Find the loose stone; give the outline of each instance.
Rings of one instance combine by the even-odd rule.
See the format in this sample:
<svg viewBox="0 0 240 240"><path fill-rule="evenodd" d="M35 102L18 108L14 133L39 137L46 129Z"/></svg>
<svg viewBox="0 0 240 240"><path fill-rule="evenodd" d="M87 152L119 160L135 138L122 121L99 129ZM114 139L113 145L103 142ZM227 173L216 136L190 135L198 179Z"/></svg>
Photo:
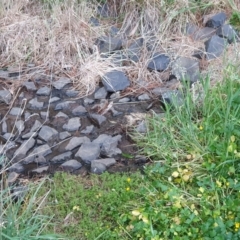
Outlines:
<svg viewBox="0 0 240 240"><path fill-rule="evenodd" d="M82 166L82 164L76 160L72 159L70 160L69 160L62 164L61 165L60 167L65 171L72 172L81 168Z"/></svg>
<svg viewBox="0 0 240 240"><path fill-rule="evenodd" d="M36 92L37 95L44 96L49 96L51 92L51 88L50 88L46 86L41 88Z"/></svg>
<svg viewBox="0 0 240 240"><path fill-rule="evenodd" d="M84 136L85 137L73 137L69 142L65 148L66 151L71 151L76 148L83 144L84 143L89 143L90 141L90 139Z"/></svg>
<svg viewBox="0 0 240 240"><path fill-rule="evenodd" d="M63 125L63 129L67 131L74 131L78 130L81 126L80 118L77 117L69 119L67 123Z"/></svg>

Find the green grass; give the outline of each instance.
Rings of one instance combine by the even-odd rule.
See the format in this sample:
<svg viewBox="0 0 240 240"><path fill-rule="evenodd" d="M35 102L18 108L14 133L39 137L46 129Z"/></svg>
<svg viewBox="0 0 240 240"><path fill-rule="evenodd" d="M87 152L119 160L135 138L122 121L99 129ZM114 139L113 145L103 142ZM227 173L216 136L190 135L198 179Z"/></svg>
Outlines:
<svg viewBox="0 0 240 240"><path fill-rule="evenodd" d="M37 186L28 186L29 191L23 201L23 199L14 202L11 192L11 187L5 188L4 189L1 181L1 188L0 197L1 201L0 206L0 240L9 240L30 239L34 240L47 239L52 240L59 239L63 239L58 236L54 234L47 233L46 228L50 226L52 218L52 213L48 215L41 214L40 210L44 201L45 197L37 197L42 186L43 186L44 182L43 182Z"/></svg>
<svg viewBox="0 0 240 240"><path fill-rule="evenodd" d="M120 239L128 239L128 233L121 224L123 223L122 215L131 210L131 206L138 198L138 189L142 181L142 177L139 173L135 173L130 176L126 174L111 174L105 173L100 176L96 175L92 175L89 177L83 178L80 176L75 176L59 173L55 175L53 181L54 185L48 184L45 189L53 189L48 199L49 201L45 209L45 214L55 213L54 223L56 223L58 232L63 234L68 239ZM70 216L68 220L66 220L66 216Z"/></svg>
<svg viewBox="0 0 240 240"><path fill-rule="evenodd" d="M204 97L198 104L193 101L191 92L185 91L186 101L182 106L173 105L168 107L164 119L156 117L149 120L149 132L145 135L137 135L138 143L144 154L150 156L155 162L150 167L146 167L144 176L140 173L124 174L110 174L106 173L100 176L92 175L86 178L64 174L57 174L53 179L54 184L46 185L45 191L52 189L48 203L45 209L45 214L55 213L54 223L58 226L56 231L61 233L69 239L140 239L145 240L212 239L223 240L227 239L236 240L240 238L240 174L240 148L239 144L240 134L240 113L239 109L240 85L239 71L234 66L230 66L226 68L224 81L216 86L210 87L209 78L202 81ZM66 216L71 216L69 222L64 225Z"/></svg>

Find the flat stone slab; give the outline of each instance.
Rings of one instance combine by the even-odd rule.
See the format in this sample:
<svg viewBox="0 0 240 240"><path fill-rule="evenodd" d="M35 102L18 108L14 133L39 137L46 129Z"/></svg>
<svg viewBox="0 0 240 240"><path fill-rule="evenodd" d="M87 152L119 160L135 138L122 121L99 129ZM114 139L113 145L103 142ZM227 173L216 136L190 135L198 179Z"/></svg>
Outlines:
<svg viewBox="0 0 240 240"><path fill-rule="evenodd" d="M5 102L3 103L9 104L11 102L12 98L12 93L11 95L10 91L6 90L0 90L0 102Z"/></svg>
<svg viewBox="0 0 240 240"><path fill-rule="evenodd" d="M63 125L63 129L67 131L74 131L78 130L81 126L81 123L80 118L76 117L74 118L69 119L67 123Z"/></svg>
<svg viewBox="0 0 240 240"><path fill-rule="evenodd" d="M102 82L105 88L108 92L114 92L121 91L125 89L129 86L130 86L130 82L129 80L123 72L115 70L115 71L110 72L104 75L102 79Z"/></svg>
<svg viewBox="0 0 240 240"><path fill-rule="evenodd" d="M75 137L71 138L71 139L65 148L66 151L71 151L76 148L80 146L84 143L90 143L90 139L84 136L85 137Z"/></svg>
<svg viewBox="0 0 240 240"><path fill-rule="evenodd" d="M106 99L106 97L108 93L104 87L102 87L98 89L94 94L94 98L97 99Z"/></svg>
<svg viewBox="0 0 240 240"><path fill-rule="evenodd" d="M96 43L101 53L110 53L117 50L120 50L122 46L122 42L121 38L116 37L104 36L97 39Z"/></svg>
<svg viewBox="0 0 240 240"><path fill-rule="evenodd" d="M81 168L82 166L82 164L76 160L74 159L70 159L72 160L69 160L59 166L63 169L63 170L68 172L72 172Z"/></svg>
<svg viewBox="0 0 240 240"><path fill-rule="evenodd" d="M118 142L120 142L122 137L123 136L119 135L113 137L109 135L105 134L101 134L92 142L98 144L101 148L101 153L102 155L107 157L111 157L114 155L121 154L122 152L118 147L117 149Z"/></svg>
<svg viewBox="0 0 240 240"><path fill-rule="evenodd" d="M87 111L86 108L80 105L80 106L77 107L73 109L72 114L75 116L82 116L86 115Z"/></svg>
<svg viewBox="0 0 240 240"><path fill-rule="evenodd" d="M29 155L28 153L28 157L26 157L23 161L24 164L28 164L35 161L35 159L41 156L45 157L46 156L53 152L52 151L49 145L47 144L45 144L35 148Z"/></svg>
<svg viewBox="0 0 240 240"><path fill-rule="evenodd" d="M224 25L219 28L218 29L216 33L219 37L225 38L227 39L229 43L231 43L238 39L238 37L237 33L233 28L231 25L227 24L225 25Z"/></svg>
<svg viewBox="0 0 240 240"><path fill-rule="evenodd" d="M210 27L215 28L221 27L223 25L227 18L226 14L223 12L219 12L221 13L218 13L210 18L206 23L206 27Z"/></svg>
<svg viewBox="0 0 240 240"><path fill-rule="evenodd" d="M43 166L45 167L40 167L32 170L31 172L37 174L41 174L48 171L49 170L49 166Z"/></svg>
<svg viewBox="0 0 240 240"><path fill-rule="evenodd" d="M39 132L38 137L47 142L50 141L51 141L57 137L58 136L58 132L55 129L48 126L43 126Z"/></svg>
<svg viewBox="0 0 240 240"><path fill-rule="evenodd" d="M72 153L73 152L69 151L64 153L63 153L54 157L51 159L50 158L50 162L55 163L63 162L71 159Z"/></svg>
<svg viewBox="0 0 240 240"><path fill-rule="evenodd" d="M70 106L76 103L74 102L76 101L67 101L57 104L54 110L65 110L69 109Z"/></svg>
<svg viewBox="0 0 240 240"><path fill-rule="evenodd" d="M71 79L63 77L61 77L58 81L54 81L53 83L53 87L59 90L63 89L67 84L71 83Z"/></svg>
<svg viewBox="0 0 240 240"><path fill-rule="evenodd" d="M27 140L22 143L21 145L16 151L14 155L14 159L18 160L24 158L27 154L33 147L35 144L35 139L31 138Z"/></svg>
<svg viewBox="0 0 240 240"><path fill-rule="evenodd" d="M92 161L98 158L100 154L100 145L97 143L83 143L76 154L75 153L75 157L79 157L85 164L90 164L91 162Z"/></svg>
<svg viewBox="0 0 240 240"><path fill-rule="evenodd" d="M155 53L152 58L148 64L148 67L147 68L151 70L162 71L166 70L168 67L170 62L170 58L166 55L161 53Z"/></svg>
<svg viewBox="0 0 240 240"><path fill-rule="evenodd" d="M13 116L21 116L23 112L23 109L18 107L14 107L10 110L9 114Z"/></svg>
<svg viewBox="0 0 240 240"><path fill-rule="evenodd" d="M216 35L215 35L209 39L209 40L204 43L205 44L205 48L207 53L206 54L206 59L209 60L219 57L223 52L225 48L226 44L225 40L222 38Z"/></svg>
<svg viewBox="0 0 240 240"><path fill-rule="evenodd" d="M174 62L172 68L172 75L173 73L176 77L178 79L184 81L182 80L190 81L191 83L195 82L199 80L200 70L199 64L198 60L190 58L184 57L178 57Z"/></svg>
<svg viewBox="0 0 240 240"><path fill-rule="evenodd" d="M38 98L33 98L35 99L31 99L29 102L29 109L36 110L42 110L44 105L44 103L42 102L40 102L36 99Z"/></svg>
<svg viewBox="0 0 240 240"><path fill-rule="evenodd" d="M51 92L51 88L50 88L46 86L45 87L41 87L36 93L37 95L44 96L49 96Z"/></svg>
<svg viewBox="0 0 240 240"><path fill-rule="evenodd" d="M28 91L36 91L37 89L34 83L32 82L26 82L22 85L25 86Z"/></svg>

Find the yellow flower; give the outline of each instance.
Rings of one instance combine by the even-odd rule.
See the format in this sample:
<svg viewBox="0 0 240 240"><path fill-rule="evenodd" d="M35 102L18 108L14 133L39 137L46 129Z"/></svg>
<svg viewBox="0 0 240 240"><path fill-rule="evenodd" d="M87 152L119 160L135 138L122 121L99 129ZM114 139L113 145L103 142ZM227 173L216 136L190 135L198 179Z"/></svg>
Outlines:
<svg viewBox="0 0 240 240"><path fill-rule="evenodd" d="M172 174L172 177L177 178L179 175L180 174L176 171L175 170Z"/></svg>
<svg viewBox="0 0 240 240"><path fill-rule="evenodd" d="M200 132L201 131L203 130L203 126L200 125L199 128Z"/></svg>
<svg viewBox="0 0 240 240"><path fill-rule="evenodd" d="M235 225L235 229L239 229L240 227L240 223L238 222L236 222Z"/></svg>
<svg viewBox="0 0 240 240"><path fill-rule="evenodd" d="M130 178L127 178L127 179L128 184L131 180Z"/></svg>
<svg viewBox="0 0 240 240"><path fill-rule="evenodd" d="M73 209L75 211L80 211L80 207L78 206L74 206Z"/></svg>
<svg viewBox="0 0 240 240"><path fill-rule="evenodd" d="M130 187L128 187L127 186L126 191L130 191Z"/></svg>

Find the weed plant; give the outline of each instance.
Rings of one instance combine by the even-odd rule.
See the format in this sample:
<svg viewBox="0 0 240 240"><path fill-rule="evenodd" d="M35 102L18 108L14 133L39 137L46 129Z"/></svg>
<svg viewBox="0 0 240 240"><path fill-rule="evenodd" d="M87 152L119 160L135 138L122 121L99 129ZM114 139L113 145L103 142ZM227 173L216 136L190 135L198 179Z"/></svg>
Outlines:
<svg viewBox="0 0 240 240"><path fill-rule="evenodd" d="M1 188L0 197L1 201L0 206L0 240L15 240L24 239L41 240L39 239L49 240L64 239L54 234L47 234L46 229L51 223L52 218L52 214L44 215L41 213L41 209L45 201L45 199L48 194L49 193L45 193L43 197L39 197L39 191L45 182L43 180L36 188L36 184L34 187L28 186L29 192L22 195L26 197L16 197L12 192L13 187L4 187L1 181Z"/></svg>
<svg viewBox="0 0 240 240"><path fill-rule="evenodd" d="M157 117L149 120L149 132L138 141L139 145L143 147L143 152L159 162L146 171L147 175L146 187L142 193L145 199L141 207L136 208L129 216L128 226L133 228L133 235L141 239L240 239L240 207L239 192L240 188L239 179L240 169L239 165L240 151L239 139L240 135L240 111L239 104L240 88L239 73L235 67L231 65L226 69L224 81L210 89L209 78L202 82L204 97L201 104L194 103L190 90L186 95L186 100L183 106L168 106L165 117L161 119Z"/></svg>

